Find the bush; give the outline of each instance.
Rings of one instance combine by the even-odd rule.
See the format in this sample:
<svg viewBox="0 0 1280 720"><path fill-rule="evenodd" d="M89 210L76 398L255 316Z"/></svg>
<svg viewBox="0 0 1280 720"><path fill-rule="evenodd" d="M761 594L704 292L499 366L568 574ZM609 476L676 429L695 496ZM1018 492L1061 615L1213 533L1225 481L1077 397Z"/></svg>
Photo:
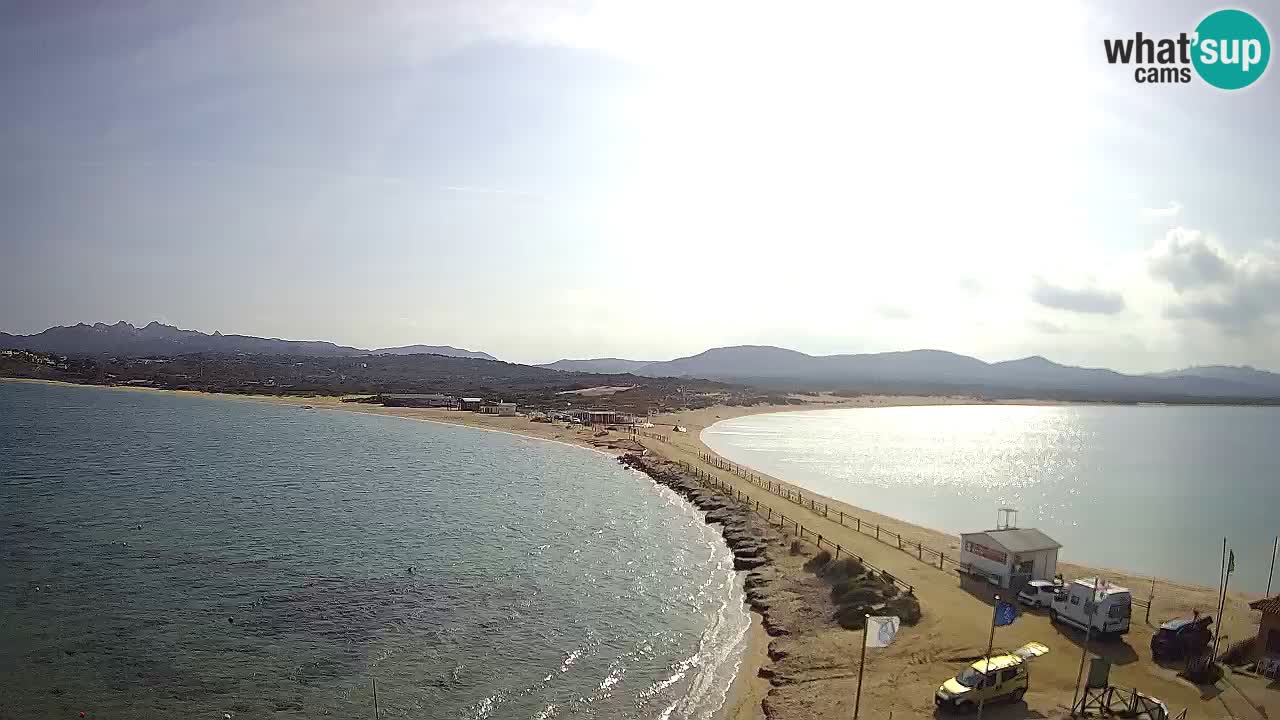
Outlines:
<svg viewBox="0 0 1280 720"><path fill-rule="evenodd" d="M836 595L833 587L833 600L839 605L875 606L885 601L886 597L883 589L867 585L847 587L841 594Z"/></svg>
<svg viewBox="0 0 1280 720"><path fill-rule="evenodd" d="M886 602L883 610L884 614L898 616L904 625L914 625L918 623L923 615L919 600L912 595L900 595Z"/></svg>
<svg viewBox="0 0 1280 720"><path fill-rule="evenodd" d="M831 561L832 557L828 551L822 550L804 564L804 570L820 574L827 564Z"/></svg>
<svg viewBox="0 0 1280 720"><path fill-rule="evenodd" d="M793 540L790 546L790 553L793 555L799 555L804 553L804 544L801 540Z"/></svg>
<svg viewBox="0 0 1280 720"><path fill-rule="evenodd" d="M820 573L824 578L834 583L837 583L848 578L862 575L865 571L863 564L856 559L851 557L848 557L828 563Z"/></svg>

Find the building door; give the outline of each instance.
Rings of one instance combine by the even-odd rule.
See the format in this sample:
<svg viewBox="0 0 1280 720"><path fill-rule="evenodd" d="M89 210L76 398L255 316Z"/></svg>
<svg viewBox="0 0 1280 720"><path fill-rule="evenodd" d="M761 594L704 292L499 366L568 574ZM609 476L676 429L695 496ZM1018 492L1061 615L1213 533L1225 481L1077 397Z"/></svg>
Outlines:
<svg viewBox="0 0 1280 720"><path fill-rule="evenodd" d="M1280 629L1271 629L1268 634L1266 644L1267 653L1280 654Z"/></svg>

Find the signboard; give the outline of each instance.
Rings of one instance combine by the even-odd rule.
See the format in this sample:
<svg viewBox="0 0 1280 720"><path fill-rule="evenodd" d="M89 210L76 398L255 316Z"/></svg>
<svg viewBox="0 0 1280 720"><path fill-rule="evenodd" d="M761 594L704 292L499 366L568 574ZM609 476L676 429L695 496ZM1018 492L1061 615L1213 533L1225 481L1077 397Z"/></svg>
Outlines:
<svg viewBox="0 0 1280 720"><path fill-rule="evenodd" d="M1006 564L1008 558L1007 553L981 544L970 541L966 541L964 544L965 551L969 552L1001 564Z"/></svg>

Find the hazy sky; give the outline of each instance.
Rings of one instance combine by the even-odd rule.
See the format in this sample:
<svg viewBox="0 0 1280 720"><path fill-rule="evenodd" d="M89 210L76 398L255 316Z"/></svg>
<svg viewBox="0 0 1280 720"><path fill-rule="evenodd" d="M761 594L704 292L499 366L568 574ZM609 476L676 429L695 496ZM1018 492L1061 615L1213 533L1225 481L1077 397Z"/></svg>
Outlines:
<svg viewBox="0 0 1280 720"><path fill-rule="evenodd" d="M1039 353L1063 362L1139 371L1213 362L1280 368L1280 67L1246 90L1228 93L1200 84L1138 85L1130 69L1105 64L1102 38L1189 32L1217 3L1014 4L645 2L262 2L162 2L0 2L0 330L30 333L58 323L159 320L189 328L375 346L421 343L462 345L521 362L600 356L666 359L725 344L776 344L818 354L938 347L994 360ZM1278 35L1275 5L1248 8Z"/></svg>

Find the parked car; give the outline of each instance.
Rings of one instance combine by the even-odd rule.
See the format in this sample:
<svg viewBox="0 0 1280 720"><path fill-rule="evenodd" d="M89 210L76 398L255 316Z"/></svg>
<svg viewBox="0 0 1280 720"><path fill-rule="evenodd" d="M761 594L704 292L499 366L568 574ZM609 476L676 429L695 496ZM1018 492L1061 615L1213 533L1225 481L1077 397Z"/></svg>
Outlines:
<svg viewBox="0 0 1280 720"><path fill-rule="evenodd" d="M1189 657L1202 655L1212 640L1212 632L1209 627L1213 624L1213 617L1208 615L1196 615L1191 617L1176 618L1163 623L1151 640L1152 657L1156 660L1177 660Z"/></svg>
<svg viewBox="0 0 1280 720"><path fill-rule="evenodd" d="M1006 700L1013 702L1020 701L1028 690L1030 677L1027 660L1046 654L1049 650L1047 646L1032 641L1010 653L999 654L973 662L957 675L943 683L935 692L935 706L944 711L966 712L975 711L980 705Z"/></svg>
<svg viewBox="0 0 1280 720"><path fill-rule="evenodd" d="M1019 601L1023 604L1033 608L1038 607L1051 607L1055 596L1061 589L1061 585L1050 581L1034 580L1027 583L1017 596Z"/></svg>

